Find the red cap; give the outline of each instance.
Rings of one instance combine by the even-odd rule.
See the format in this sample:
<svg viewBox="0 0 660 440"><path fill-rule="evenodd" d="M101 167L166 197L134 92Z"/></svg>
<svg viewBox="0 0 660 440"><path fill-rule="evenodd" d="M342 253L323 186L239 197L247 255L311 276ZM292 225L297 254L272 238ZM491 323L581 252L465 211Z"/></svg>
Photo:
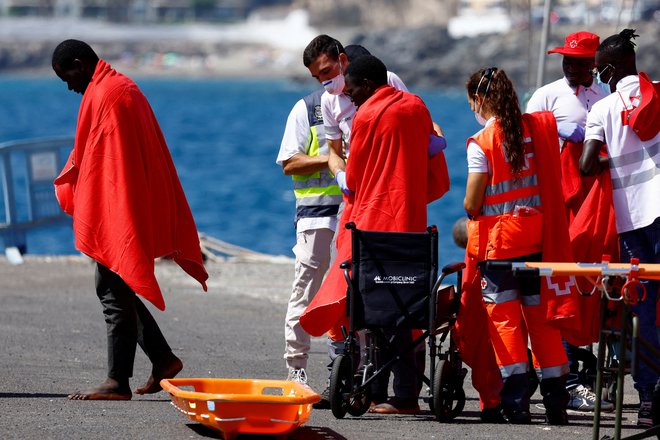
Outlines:
<svg viewBox="0 0 660 440"><path fill-rule="evenodd" d="M548 54L553 53L558 53L566 56L575 57L595 57L595 54L599 45L599 36L595 34L585 31L579 31L566 36L564 46L555 47L555 48L548 51Z"/></svg>

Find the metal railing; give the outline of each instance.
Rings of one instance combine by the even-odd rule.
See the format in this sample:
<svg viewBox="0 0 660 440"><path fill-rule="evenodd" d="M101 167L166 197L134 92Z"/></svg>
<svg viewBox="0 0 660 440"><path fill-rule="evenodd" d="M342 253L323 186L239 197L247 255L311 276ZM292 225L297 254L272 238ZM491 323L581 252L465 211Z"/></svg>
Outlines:
<svg viewBox="0 0 660 440"><path fill-rule="evenodd" d="M53 181L65 164L68 154L73 149L74 139L70 137L62 137L11 141L0 143L0 186L3 196L0 202L0 235L6 251L13 249L24 254L27 250L26 232L33 228L55 222L65 221L70 218L61 211L55 196Z"/></svg>

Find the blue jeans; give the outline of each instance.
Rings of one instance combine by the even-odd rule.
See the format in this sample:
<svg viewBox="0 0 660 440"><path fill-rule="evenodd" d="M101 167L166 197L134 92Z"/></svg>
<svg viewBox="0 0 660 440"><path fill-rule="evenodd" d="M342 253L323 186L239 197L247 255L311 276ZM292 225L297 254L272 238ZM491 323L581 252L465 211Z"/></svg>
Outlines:
<svg viewBox="0 0 660 440"><path fill-rule="evenodd" d="M638 258L641 263L660 263L660 216L649 226L619 234L621 262L629 262L631 257ZM638 316L640 327L640 336L652 344L659 351L660 347L656 326L656 304L660 282L653 280L641 280L646 288L646 300L630 308ZM636 390L642 394L650 393L658 381L658 374L643 362L639 362L639 368L637 374L633 375ZM640 348L649 358L656 359L653 355L642 348Z"/></svg>

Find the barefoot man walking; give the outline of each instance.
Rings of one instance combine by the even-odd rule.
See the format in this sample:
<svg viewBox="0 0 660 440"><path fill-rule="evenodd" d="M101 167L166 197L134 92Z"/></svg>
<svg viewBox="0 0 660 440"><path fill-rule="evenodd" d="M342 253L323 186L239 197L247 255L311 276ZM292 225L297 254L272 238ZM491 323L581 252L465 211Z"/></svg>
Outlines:
<svg viewBox="0 0 660 440"><path fill-rule="evenodd" d="M203 266L196 227L163 136L148 101L131 79L117 72L107 63L99 58L88 44L77 40L66 40L59 44L53 53L52 66L56 74L73 91L82 95L74 147L65 167L54 182L58 200L63 210L72 216L76 248L96 261L96 292L102 305L107 329L108 353L108 374L106 380L98 386L68 395L71 400L129 400L132 396L129 380L132 376L136 347L138 343L154 366L145 384L134 391L139 395L160 392L160 379L174 377L183 367L182 361L174 355L152 315L135 293L145 298L162 310L166 307L154 273L154 259L160 257L171 258L206 289L205 282L208 276Z"/></svg>

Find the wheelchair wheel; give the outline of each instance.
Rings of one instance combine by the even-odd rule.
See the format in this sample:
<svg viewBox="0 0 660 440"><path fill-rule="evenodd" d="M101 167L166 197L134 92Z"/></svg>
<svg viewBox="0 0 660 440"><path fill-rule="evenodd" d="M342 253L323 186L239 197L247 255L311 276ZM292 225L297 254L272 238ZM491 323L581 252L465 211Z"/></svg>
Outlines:
<svg viewBox="0 0 660 440"><path fill-rule="evenodd" d="M332 413L337 418L343 418L347 413L353 416L361 416L368 410L371 402L371 395L369 387L358 393L353 392L357 384L361 384L362 376L357 374L353 375L350 359L344 355L340 355L334 360L330 380L330 400Z"/></svg>
<svg viewBox="0 0 660 440"><path fill-rule="evenodd" d="M464 407L466 398L465 393L461 386L456 373L449 362L445 360L440 360L435 370L435 374L433 380L433 395L431 400L430 407L439 422L447 422L458 416L462 411Z"/></svg>
<svg viewBox="0 0 660 440"><path fill-rule="evenodd" d="M334 416L339 419L344 418L348 410L348 401L347 399L350 394L351 388L351 378L352 374L350 360L344 355L339 355L334 359L330 379L330 387L329 387L331 410Z"/></svg>
<svg viewBox="0 0 660 440"><path fill-rule="evenodd" d="M371 402L371 392L370 387L367 387L359 393L355 393L349 400L347 408L348 413L353 416L357 417L362 415L367 412L370 406ZM363 378L361 370L354 375L354 387L357 387L362 384L362 380Z"/></svg>
<svg viewBox="0 0 660 440"><path fill-rule="evenodd" d="M354 396L349 399L348 402L347 410L349 414L355 417L358 417L367 412L371 403L371 393L367 390L366 390Z"/></svg>

